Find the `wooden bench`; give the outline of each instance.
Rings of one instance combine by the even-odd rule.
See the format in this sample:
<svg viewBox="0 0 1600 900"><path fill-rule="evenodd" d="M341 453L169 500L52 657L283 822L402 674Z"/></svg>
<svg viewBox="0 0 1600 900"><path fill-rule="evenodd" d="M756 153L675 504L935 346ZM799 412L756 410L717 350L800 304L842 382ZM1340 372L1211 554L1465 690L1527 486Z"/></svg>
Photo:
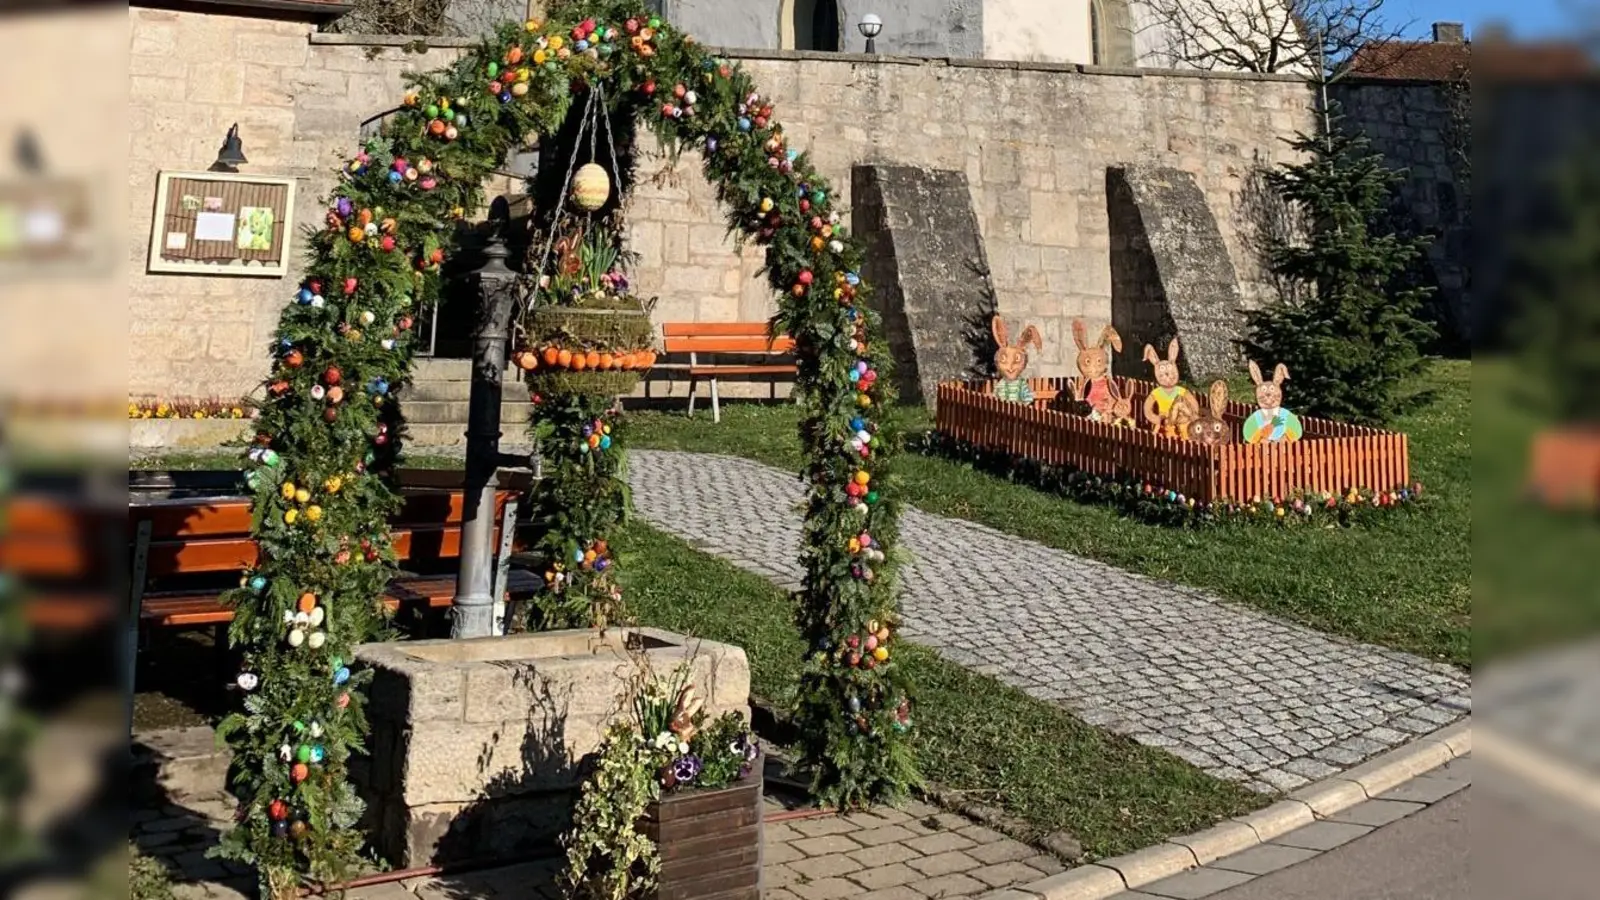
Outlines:
<svg viewBox="0 0 1600 900"><path fill-rule="evenodd" d="M206 497L180 496L138 497L130 497L128 517L133 565L129 611L140 625L170 627L221 626L233 620L233 610L222 603L220 580L237 576L255 565L260 551L250 534L251 500L244 496ZM464 501L460 472L408 470L399 475L403 507L391 524L392 545L404 570L390 584L382 603L392 610L405 606L444 608L452 605L457 579L454 571L439 571L441 564L459 560ZM502 474L496 497L498 563L492 595L499 605L507 595L526 598L538 588L538 578L524 570L511 568L517 506L529 483L529 476Z"/></svg>
<svg viewBox="0 0 1600 900"><path fill-rule="evenodd" d="M0 535L0 570L18 582L22 613L28 625L36 632L76 634L111 625L116 617L115 589L109 573L125 571L125 510L64 492L19 492L6 505L4 533Z"/></svg>
<svg viewBox="0 0 1600 900"><path fill-rule="evenodd" d="M714 423L720 421L719 377L734 377L795 375L798 367L791 361L785 361L794 353L794 340L787 336L770 337L766 322L736 322L732 323L667 323L663 325L664 349L667 354L687 354L689 381L688 415L693 416L698 383L703 377L710 380ZM730 355L763 358L761 364L706 363L700 360L701 355Z"/></svg>

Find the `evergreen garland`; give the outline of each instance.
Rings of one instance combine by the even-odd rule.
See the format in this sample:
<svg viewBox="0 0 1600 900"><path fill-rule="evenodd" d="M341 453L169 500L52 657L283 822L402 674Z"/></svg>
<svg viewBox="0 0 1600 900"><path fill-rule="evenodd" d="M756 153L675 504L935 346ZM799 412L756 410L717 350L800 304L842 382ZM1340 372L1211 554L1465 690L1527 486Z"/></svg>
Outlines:
<svg viewBox="0 0 1600 900"><path fill-rule="evenodd" d="M787 142L770 106L737 64L716 58L633 2L557 3L550 24L507 25L443 70L412 77L405 107L355 156L330 196L325 228L310 235L306 277L279 319L248 480L255 491L253 525L260 560L227 598L236 610L230 641L244 650L244 708L218 727L234 753L228 785L239 802L239 824L225 838L219 853L257 867L264 898L288 899L307 877L327 884L344 880L359 857L361 805L347 780L349 758L364 746L363 674L349 669L352 647L381 633L383 592L396 567L386 522L400 505L392 477L405 425L392 393L410 377L414 310L439 296L439 272L456 226L482 203L484 180L526 135L552 133L565 118L574 94L603 81L610 97L649 98L655 112L647 123L670 148L698 147L735 230L766 247L766 277L783 298L772 328L796 339L810 498L806 515L805 584L798 620L812 651L802 681L798 716L821 801L848 807L903 796L917 776L904 731L910 727L910 693L893 651L898 623L893 584L896 511L884 465L899 443L883 411L891 402L888 356L858 273L861 255L834 211L830 187ZM574 404L542 410L561 443L601 410ZM558 514L611 516L621 508L615 497L571 497L601 507ZM598 519L561 528L566 535L604 526Z"/></svg>
<svg viewBox="0 0 1600 900"><path fill-rule="evenodd" d="M1364 136L1340 127L1334 114L1326 134L1299 134L1288 143L1306 158L1267 175L1270 186L1302 216L1308 236L1304 242L1282 243L1272 249L1272 271L1283 280L1305 288L1249 315L1246 339L1239 341L1247 357L1266 366L1284 363L1292 373L1296 404L1302 414L1358 424L1379 425L1391 420L1419 399L1400 394L1401 382L1421 371L1425 361L1419 349L1435 337L1434 329L1418 316L1430 289L1403 285L1402 277L1421 254L1426 238L1404 238L1387 226L1389 206L1400 174L1385 167Z"/></svg>

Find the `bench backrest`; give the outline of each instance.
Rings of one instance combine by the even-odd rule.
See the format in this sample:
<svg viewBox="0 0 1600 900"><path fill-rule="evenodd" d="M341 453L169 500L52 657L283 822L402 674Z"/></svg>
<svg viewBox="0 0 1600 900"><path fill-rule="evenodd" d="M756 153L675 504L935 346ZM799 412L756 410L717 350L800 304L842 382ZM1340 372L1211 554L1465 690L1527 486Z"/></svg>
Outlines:
<svg viewBox="0 0 1600 900"><path fill-rule="evenodd" d="M721 323L667 323L663 324L664 350L668 353L717 353L790 354L794 349L794 340L786 335L770 336L766 322L725 322Z"/></svg>
<svg viewBox="0 0 1600 900"><path fill-rule="evenodd" d="M147 561L147 576L154 578L178 575L243 571L255 565L260 551L250 534L251 500L235 498L157 500L130 506L128 519L131 539L142 521L151 523ZM392 543L399 560L427 562L459 558L464 502L462 491L403 490L403 507L391 524ZM495 517L497 537L501 513L515 492L497 491Z"/></svg>

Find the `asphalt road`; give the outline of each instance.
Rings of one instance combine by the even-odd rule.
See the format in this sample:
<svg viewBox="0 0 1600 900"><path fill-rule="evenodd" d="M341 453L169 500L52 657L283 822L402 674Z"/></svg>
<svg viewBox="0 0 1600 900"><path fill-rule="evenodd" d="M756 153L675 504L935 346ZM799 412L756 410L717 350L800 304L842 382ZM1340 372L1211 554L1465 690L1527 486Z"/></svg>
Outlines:
<svg viewBox="0 0 1600 900"><path fill-rule="evenodd" d="M1332 851L1212 896L1211 900L1459 900L1518 896L1518 900L1532 900L1513 894L1473 893L1467 860L1471 843L1467 826L1467 806L1474 788L1468 788L1427 808Z"/></svg>
<svg viewBox="0 0 1600 900"><path fill-rule="evenodd" d="M1472 786L1417 813L1327 853L1212 896L1210 900L1526 900L1594 900L1600 892L1600 828L1586 828L1593 818L1559 806L1559 801L1546 795L1535 795L1500 784ZM1468 804L1473 825L1468 827Z"/></svg>

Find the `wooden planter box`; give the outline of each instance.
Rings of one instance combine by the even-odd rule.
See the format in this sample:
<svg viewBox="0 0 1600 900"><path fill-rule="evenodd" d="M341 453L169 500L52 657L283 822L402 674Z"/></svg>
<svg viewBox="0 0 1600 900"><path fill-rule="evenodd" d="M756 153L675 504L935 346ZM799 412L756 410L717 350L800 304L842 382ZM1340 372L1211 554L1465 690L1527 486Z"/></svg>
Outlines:
<svg viewBox="0 0 1600 900"><path fill-rule="evenodd" d="M1537 501L1551 507L1593 510L1600 499L1600 428L1545 431L1535 436L1530 452L1527 488Z"/></svg>
<svg viewBox="0 0 1600 900"><path fill-rule="evenodd" d="M1110 426L1061 409L1070 402L1071 390L1066 379L1029 379L1036 394L1056 396L1054 401L1026 406L996 399L988 382L945 382L938 389L936 427L941 434L989 451L1007 452L1049 465L1066 467L1108 477L1130 475L1204 503L1287 498L1305 492L1340 493L1353 489L1385 491L1408 487L1410 479L1407 435L1302 416L1303 438L1292 443L1247 445L1240 442L1210 447L1191 441L1157 436L1147 429ZM1132 391L1136 419L1141 419L1142 404L1154 384L1133 379L1118 379L1123 391ZM1232 402L1224 416L1238 441L1243 421L1256 410L1253 404Z"/></svg>
<svg viewBox="0 0 1600 900"><path fill-rule="evenodd" d="M669 795L650 807L640 827L658 845L661 863L659 883L653 895L656 900L758 900L762 896L763 790L762 768L759 759L749 778L721 790L683 792Z"/></svg>

